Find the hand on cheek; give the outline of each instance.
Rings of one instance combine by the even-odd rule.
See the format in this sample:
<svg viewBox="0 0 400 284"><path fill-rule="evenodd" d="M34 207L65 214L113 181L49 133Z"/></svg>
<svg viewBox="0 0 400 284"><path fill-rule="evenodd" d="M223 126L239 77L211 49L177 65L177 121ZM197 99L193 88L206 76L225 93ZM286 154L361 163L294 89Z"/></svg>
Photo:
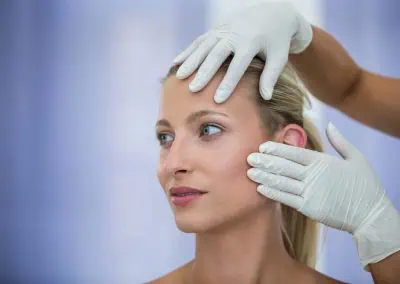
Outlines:
<svg viewBox="0 0 400 284"><path fill-rule="evenodd" d="M252 167L247 172L248 177L253 181L259 184L265 185L265 181L268 180L268 186L284 190L288 186L295 188L301 189L301 185L298 179L301 179L302 167L294 163L289 164L278 157L267 155L269 154L262 153L262 147L268 144L275 143L280 143L302 148L305 148L307 144L307 135L304 129L298 125L294 124L289 124L277 132L274 136L273 143L271 140L260 145L259 152L255 152L248 155L247 160L248 164ZM280 175L284 175L284 177L276 178Z"/></svg>

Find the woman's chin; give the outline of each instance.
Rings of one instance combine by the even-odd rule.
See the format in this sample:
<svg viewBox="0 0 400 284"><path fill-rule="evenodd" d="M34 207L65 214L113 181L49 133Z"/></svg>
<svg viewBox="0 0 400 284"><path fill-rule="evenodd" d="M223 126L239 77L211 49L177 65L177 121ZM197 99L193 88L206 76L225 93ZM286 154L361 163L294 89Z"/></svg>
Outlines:
<svg viewBox="0 0 400 284"><path fill-rule="evenodd" d="M212 221L208 218L204 219L199 219L198 216L194 217L186 216L179 216L175 215L175 219L177 227L180 231L187 233L202 233L207 231L214 225L209 222Z"/></svg>
<svg viewBox="0 0 400 284"><path fill-rule="evenodd" d="M208 226L206 226L203 224L198 224L198 223L194 221L190 222L177 221L176 224L178 229L183 232L186 233L200 233L204 232L208 230Z"/></svg>
<svg viewBox="0 0 400 284"><path fill-rule="evenodd" d="M181 231L185 233L198 233L198 231L196 227L192 226L185 226L177 225L177 228Z"/></svg>

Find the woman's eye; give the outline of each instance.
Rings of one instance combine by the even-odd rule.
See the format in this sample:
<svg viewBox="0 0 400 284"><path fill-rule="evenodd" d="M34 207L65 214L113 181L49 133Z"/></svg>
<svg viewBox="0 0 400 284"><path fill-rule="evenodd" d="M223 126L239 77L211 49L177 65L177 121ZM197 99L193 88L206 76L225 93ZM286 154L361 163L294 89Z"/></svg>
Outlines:
<svg viewBox="0 0 400 284"><path fill-rule="evenodd" d="M161 134L157 134L157 139L158 139L161 146L162 146L172 141L173 139L174 138L170 135L165 133L159 133Z"/></svg>
<svg viewBox="0 0 400 284"><path fill-rule="evenodd" d="M209 124L205 124L207 125L202 126L200 130L201 130L200 136L209 136L217 134L221 132L222 132L222 128L215 125Z"/></svg>

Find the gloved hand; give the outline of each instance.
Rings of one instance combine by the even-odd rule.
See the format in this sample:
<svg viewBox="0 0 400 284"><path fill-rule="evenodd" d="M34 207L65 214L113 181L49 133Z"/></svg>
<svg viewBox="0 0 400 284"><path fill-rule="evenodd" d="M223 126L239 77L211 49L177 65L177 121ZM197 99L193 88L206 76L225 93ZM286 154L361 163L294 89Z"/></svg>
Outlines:
<svg viewBox="0 0 400 284"><path fill-rule="evenodd" d="M260 153L253 153L248 156L248 162L253 168L249 169L248 176L254 181L261 184L257 189L260 194L294 208L303 214L328 226L351 233L357 245L359 256L364 269L368 270L367 265L371 263L375 263L400 250L400 216L386 195L384 188L367 161L359 151L343 137L333 125L329 124L327 130L327 138L343 159L326 154L306 149L273 142L267 142L261 145L259 149Z"/></svg>
<svg viewBox="0 0 400 284"><path fill-rule="evenodd" d="M208 83L228 56L233 52L234 58L231 63L229 69L219 87L214 98L215 102L222 103L230 96L252 60L257 54L267 61L260 82L260 92L264 99L270 100L275 83L287 62L289 53L300 53L309 45L312 39L312 27L295 9L289 2L264 2L246 8L240 13L233 15L227 22L199 37L174 60L175 65L183 62L177 73L178 78L183 79L188 77L201 65L194 79L189 86L190 90L194 92L199 91Z"/></svg>

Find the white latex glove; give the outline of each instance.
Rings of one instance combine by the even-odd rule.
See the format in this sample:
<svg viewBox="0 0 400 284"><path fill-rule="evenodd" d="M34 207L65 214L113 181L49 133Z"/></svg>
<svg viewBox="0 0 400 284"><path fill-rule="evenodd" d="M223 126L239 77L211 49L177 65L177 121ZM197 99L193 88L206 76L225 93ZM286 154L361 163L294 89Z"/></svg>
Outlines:
<svg viewBox="0 0 400 284"><path fill-rule="evenodd" d="M303 214L328 226L351 233L357 245L359 256L364 269L368 270L367 265L371 263L375 263L400 250L400 216L386 195L384 188L367 161L359 151L343 137L333 125L329 124L327 130L327 136L331 144L344 159L306 149L273 142L267 142L261 145L259 149L260 153L253 153L248 156L248 162L253 168L249 169L248 174L249 178L260 184L257 189L260 194L294 208Z"/></svg>
<svg viewBox="0 0 400 284"><path fill-rule="evenodd" d="M260 80L260 93L264 99L270 99L275 85L279 76L287 62L289 53L300 53L309 45L312 39L312 27L295 8L288 2L262 2L246 8L240 13L233 15L227 22L199 37L174 60L175 65L183 62L177 73L177 77L181 79L187 78L200 66L195 78L188 87L194 92L200 91L212 78L229 55L234 52L234 58L231 63L229 69L219 87L214 98L215 102L222 103L230 96L254 57L259 54L267 63Z"/></svg>

